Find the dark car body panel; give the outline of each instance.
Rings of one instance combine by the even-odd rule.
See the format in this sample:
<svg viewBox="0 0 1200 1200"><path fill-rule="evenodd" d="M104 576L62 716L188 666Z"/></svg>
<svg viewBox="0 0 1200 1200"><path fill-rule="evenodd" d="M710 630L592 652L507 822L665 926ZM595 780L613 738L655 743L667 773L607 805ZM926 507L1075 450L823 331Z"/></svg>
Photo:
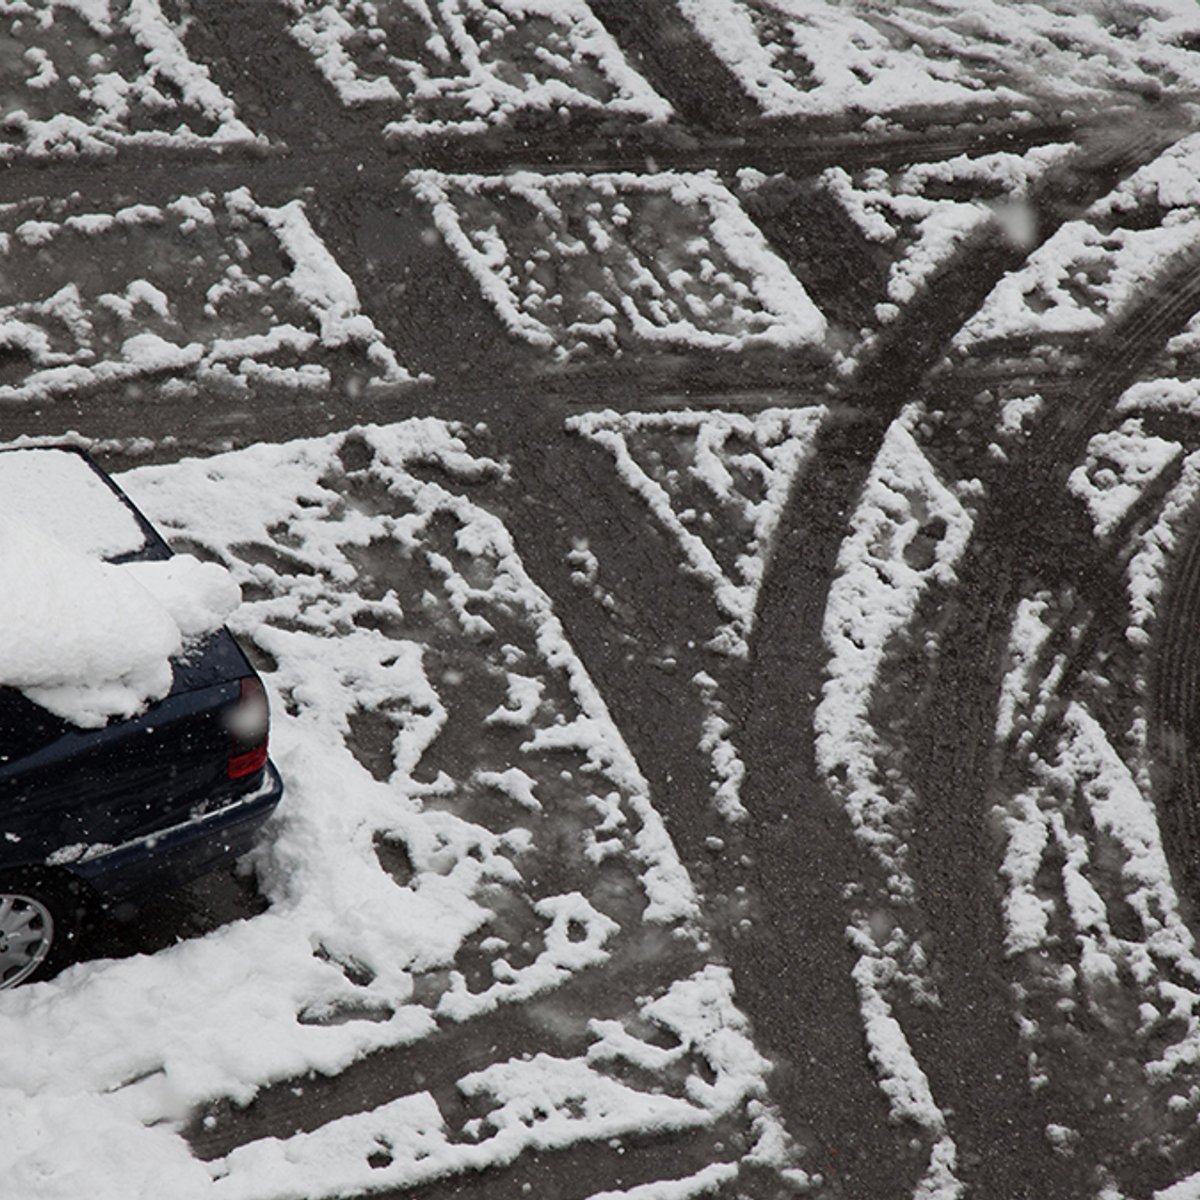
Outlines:
<svg viewBox="0 0 1200 1200"><path fill-rule="evenodd" d="M252 848L261 827L281 799L282 785L277 769L270 762L254 790L209 809L176 826L163 829L70 864L69 871L86 881L110 904L168 883L179 883L197 877L221 863L236 858Z"/></svg>
<svg viewBox="0 0 1200 1200"><path fill-rule="evenodd" d="M106 899L123 898L152 886L173 886L248 848L254 834L280 799L282 788L273 764L245 778L231 779L226 772L231 750L226 715L239 700L241 681L255 672L231 634L223 629L189 647L174 663L171 693L132 719L114 720L101 729L82 729L53 715L13 689L0 687L0 873L15 868L54 866L86 880ZM86 455L80 455L136 518L146 538L143 549L109 561L166 559L171 549L119 489Z"/></svg>

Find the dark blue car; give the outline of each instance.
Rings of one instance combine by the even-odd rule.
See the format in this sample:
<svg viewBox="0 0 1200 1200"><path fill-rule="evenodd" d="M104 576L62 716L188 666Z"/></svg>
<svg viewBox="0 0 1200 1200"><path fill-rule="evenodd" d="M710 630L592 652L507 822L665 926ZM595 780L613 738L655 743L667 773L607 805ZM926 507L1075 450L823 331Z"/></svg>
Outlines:
<svg viewBox="0 0 1200 1200"><path fill-rule="evenodd" d="M183 883L244 852L281 797L281 782L267 752L268 712L263 685L231 634L223 629L190 646L174 663L171 693L134 718L113 720L101 729L84 729L62 720L14 689L0 687L0 989L52 974L71 958L83 914L94 904L112 905ZM78 450L55 447L55 452L76 455L134 517L144 536L143 546L108 561L165 559L173 552L112 481Z"/></svg>

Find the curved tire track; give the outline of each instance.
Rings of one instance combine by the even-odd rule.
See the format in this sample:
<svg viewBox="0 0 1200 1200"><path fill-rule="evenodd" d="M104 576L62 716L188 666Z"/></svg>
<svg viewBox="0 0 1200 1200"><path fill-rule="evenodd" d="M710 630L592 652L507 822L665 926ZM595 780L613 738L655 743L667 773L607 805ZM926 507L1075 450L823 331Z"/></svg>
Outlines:
<svg viewBox="0 0 1200 1200"><path fill-rule="evenodd" d="M1025 1048L1018 1039L1003 946L999 878L1000 852L989 833L988 815L997 774L993 734L1012 612L1023 588L1043 586L1087 595L1100 584L1091 612L1125 624L1122 575L1097 555L1085 530L1082 550L1069 554L1058 527L1078 519L1078 506L1064 484L1093 434L1101 430L1118 396L1200 306L1200 268L1186 259L1113 328L1096 352L1092 370L1065 393L1030 435L1026 452L1014 451L976 528L945 604L949 611L939 654L925 685L930 704L911 746L918 806L910 848L923 911L928 918L944 1008L920 1027L920 1058L954 1116L951 1129L979 1166L967 1179L983 1196L1082 1196L1094 1183L1091 1165L1123 1143L1120 1113L1096 1112L1086 1091L1061 1080L1031 1096ZM1051 1120L1081 1131L1080 1152L1072 1159L1054 1153L1044 1131ZM1138 1182L1145 1184L1146 1161L1138 1161ZM967 1043L975 1049L968 1059L955 1052ZM1082 645L1098 634L1086 630Z"/></svg>
<svg viewBox="0 0 1200 1200"><path fill-rule="evenodd" d="M1159 771L1155 789L1164 843L1178 886L1188 897L1200 898L1200 635L1200 513L1193 513L1164 600L1152 657L1157 667L1149 709L1151 738Z"/></svg>
<svg viewBox="0 0 1200 1200"><path fill-rule="evenodd" d="M921 1164L906 1148L906 1133L892 1125L865 1054L846 941L843 884L863 874L863 859L841 812L822 791L811 744L812 716L825 669L820 626L845 524L889 421L923 386L954 332L1004 273L1023 262L1025 252L981 242L958 260L899 324L839 401L864 414L856 424L831 424L821 438L821 476L801 481L765 584L753 660L731 687L730 708L741 708L739 736L753 765L743 794L754 821L741 840L713 820L693 730L696 704L685 669L672 675L650 672L637 645L613 641L594 604L572 588L564 561L574 531L589 536L608 562L621 564L644 599L638 617L645 644L684 639L707 624L708 600L692 581L680 580L669 550L645 538L646 517L611 476L611 468L563 433L556 406L524 421L535 403L502 410L507 449L532 500L512 520L522 555L547 589L652 783L684 858L709 887L709 899L718 918L740 887L753 893L756 922L746 934L730 933L727 952L762 1045L781 1061L774 1091L798 1134L810 1127L817 1163L835 1194L875 1199L908 1194ZM396 187L396 159L335 104L274 110L272 93L259 103L283 138L304 150L262 163L251 154L157 165L143 177L128 168L140 159L123 156L120 170L86 171L88 192L170 195L185 189L248 183L284 198L315 178L331 185L312 205L335 258L355 264L356 275L404 220L361 236L372 205L343 205L351 191L370 186L387 198ZM979 135L968 133L874 147L864 141L766 149L756 144L684 146L665 161L681 166L768 162L799 172L835 161L892 162L956 154L979 145ZM300 66L293 48L270 48L278 18L264 9L247 28L231 6L217 6L194 34L214 25L202 50L239 97L262 90L239 66L259 47L283 67ZM987 1065L951 1043L944 1070L961 1073L956 1087L984 1087L969 1138L973 1153L993 1153L995 1108L1019 1095L1009 1073L998 1086L985 1078ZM1095 162L1080 185L1041 197L1045 236L1142 159ZM1021 1179L1047 1177L1044 1146L1027 1161L1031 1124L995 1144L1014 1151L1008 1163L978 1179L1004 1200L1023 1195ZM277 438L284 412L289 433L326 428L332 414L279 406L239 419L238 442ZM451 168L511 163L510 144L497 155L433 146L422 161ZM406 394L402 404L425 414L459 404L452 416L479 415L474 396L462 401L437 391ZM81 184L79 168L57 165L37 174L38 188ZM535 146L539 166L561 166L570 139ZM361 149L367 168L360 177L331 178ZM29 187L29 172L7 171L5 189L22 197ZM978 648L983 669L993 671L996 630ZM715 861L705 842L717 833L730 839L726 853ZM614 376L637 388L615 370L588 383L606 398ZM513 1176L522 1192L543 1182L533 1169ZM270 1125L281 1129L296 1117L281 1100ZM969 877L946 873L948 906ZM986 730L985 711L961 715L969 731ZM128 412L129 426L144 434L145 409ZM969 867L986 858L987 846L974 848ZM306 61L310 91L322 86ZM683 664L706 661L680 650ZM335 419L344 426L351 403ZM971 1031L965 1013L956 1027Z"/></svg>
<svg viewBox="0 0 1200 1200"><path fill-rule="evenodd" d="M659 539L636 531L647 520L603 459L546 425L526 427L511 453L516 472L536 502L511 516L519 551L554 603L648 778L683 857L707 887L710 908L719 919L727 898L748 889L751 926L728 937L724 949L734 971L740 1004L752 1018L759 1043L778 1063L771 1090L795 1133L810 1144L810 1160L839 1196L880 1198L909 1195L925 1163L894 1124L865 1053L861 1020L850 974L855 958L845 938L848 911L841 889L870 869L842 811L823 790L812 745L813 715L824 677L823 623L826 599L847 521L889 423L908 400L924 392L951 339L1005 273L1023 264L1028 252L995 238L977 238L906 313L835 401L852 419L827 422L814 455L821 469L799 480L764 580L751 661L728 681L724 695L739 724L734 736L749 767L741 796L752 818L736 836L710 812L706 772L696 752L695 698L686 682L706 660L679 647L703 636L710 606L694 583L678 575L669 543L658 553L641 553ZM995 1068L962 1051L974 1038L938 1047L960 1078L952 1093L983 1089L966 1153L990 1159L992 1143L1009 1120L1020 1122L1005 1144L1007 1163L978 1176L986 1194L1011 1200L1062 1174L1035 1118L1027 1116L1027 1072L1007 1007L990 1014L1002 1064ZM602 564L616 564L620 592L644 605L638 628L675 646L680 662L673 675L646 670L645 656L612 639L612 627L592 601L570 585L565 559L574 535L585 535ZM1053 177L1038 198L1044 239L1160 147L1157 142L1130 156L1107 145L1095 159L1076 162L1067 178ZM547 525L540 513L576 511L575 527ZM974 874L944 874L949 901ZM1003 619L991 640L996 670L1008 629ZM971 735L990 738L992 726L976 707ZM726 844L718 856L707 847L714 836ZM969 963L976 948L963 946Z"/></svg>

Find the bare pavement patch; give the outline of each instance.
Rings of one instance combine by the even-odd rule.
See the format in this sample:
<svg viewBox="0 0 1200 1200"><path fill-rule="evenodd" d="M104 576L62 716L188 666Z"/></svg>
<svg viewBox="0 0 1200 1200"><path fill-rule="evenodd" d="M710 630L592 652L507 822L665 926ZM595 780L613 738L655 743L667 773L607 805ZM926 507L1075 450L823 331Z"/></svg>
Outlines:
<svg viewBox="0 0 1200 1200"><path fill-rule="evenodd" d="M1200 1197L1200 964L1194 940L1197 796L1192 636L1198 582L1200 234L1200 24L1192 4L837 4L747 0L392 3L12 3L0 4L0 429L6 442L67 438L91 446L176 547L227 566L244 596L231 622L268 681L287 799L237 879L213 879L100 933L88 962L0 999L0 1196L17 1198L487 1196L676 1200L692 1196L1178 1200Z"/></svg>

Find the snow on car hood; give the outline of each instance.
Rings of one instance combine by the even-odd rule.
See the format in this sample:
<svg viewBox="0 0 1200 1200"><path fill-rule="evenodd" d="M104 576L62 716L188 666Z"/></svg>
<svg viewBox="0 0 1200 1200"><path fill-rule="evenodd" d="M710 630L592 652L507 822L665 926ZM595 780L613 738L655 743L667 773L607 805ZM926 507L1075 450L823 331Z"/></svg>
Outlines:
<svg viewBox="0 0 1200 1200"><path fill-rule="evenodd" d="M55 506L53 520L34 519L5 492L5 511L0 514L0 684L18 688L32 700L77 726L100 727L113 717L130 717L169 692L173 676L170 660L182 651L185 641L218 629L240 601L240 589L225 569L184 554L162 562L104 563L97 551L106 546L104 536L89 537L77 524L67 538L55 536L64 527L62 506ZM128 512L110 492L112 502Z"/></svg>

